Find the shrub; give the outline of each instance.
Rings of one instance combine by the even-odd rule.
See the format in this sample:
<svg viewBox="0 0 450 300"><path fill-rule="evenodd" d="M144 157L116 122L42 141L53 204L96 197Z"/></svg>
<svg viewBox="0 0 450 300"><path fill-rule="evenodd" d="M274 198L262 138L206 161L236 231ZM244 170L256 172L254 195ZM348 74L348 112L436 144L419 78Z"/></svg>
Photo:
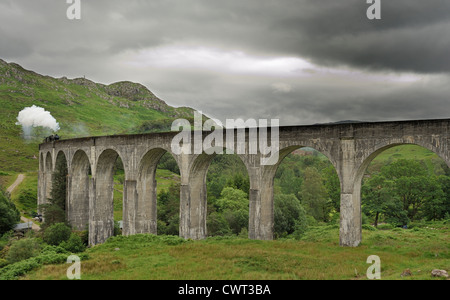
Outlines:
<svg viewBox="0 0 450 300"><path fill-rule="evenodd" d="M39 262L34 258L30 258L7 266L1 269L0 278L0 280L11 280L15 279L19 276L21 276L30 271L40 266Z"/></svg>
<svg viewBox="0 0 450 300"><path fill-rule="evenodd" d="M8 264L7 260L0 258L0 269L7 265Z"/></svg>
<svg viewBox="0 0 450 300"><path fill-rule="evenodd" d="M14 225L20 222L20 213L15 206L10 200L4 193L1 189L0 192L0 235L9 231L14 227Z"/></svg>
<svg viewBox="0 0 450 300"><path fill-rule="evenodd" d="M362 230L363 229L371 231L376 231L377 229L377 228L371 225L367 224L363 224L362 226Z"/></svg>
<svg viewBox="0 0 450 300"><path fill-rule="evenodd" d="M384 224L379 224L377 227L377 229L382 230L389 230L394 228L394 226L388 223Z"/></svg>
<svg viewBox="0 0 450 300"><path fill-rule="evenodd" d="M60 245L61 247L70 252L75 253L83 252L85 249L86 248L82 241L81 237L75 233L72 233L67 241L63 241Z"/></svg>
<svg viewBox="0 0 450 300"><path fill-rule="evenodd" d="M6 259L10 264L18 262L38 255L40 250L40 246L36 239L26 238L13 242L7 254Z"/></svg>
<svg viewBox="0 0 450 300"><path fill-rule="evenodd" d="M66 225L63 223L57 223L53 225L52 225L45 230L44 233L43 238L46 243L50 245L59 245L61 242L66 241L70 238L71 234L71 228Z"/></svg>

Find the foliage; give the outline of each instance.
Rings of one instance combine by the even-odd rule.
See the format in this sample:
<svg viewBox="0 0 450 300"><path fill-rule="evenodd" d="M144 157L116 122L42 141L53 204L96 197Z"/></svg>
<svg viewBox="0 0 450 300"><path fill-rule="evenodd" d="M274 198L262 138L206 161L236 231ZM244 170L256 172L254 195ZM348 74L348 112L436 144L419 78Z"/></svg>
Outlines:
<svg viewBox="0 0 450 300"><path fill-rule="evenodd" d="M66 225L63 223L56 223L46 228L43 234L43 239L47 244L52 245L60 245L63 241L67 241L70 238L71 234L71 228Z"/></svg>
<svg viewBox="0 0 450 300"><path fill-rule="evenodd" d="M18 262L38 255L40 250L40 245L35 238L25 238L13 242L8 252L6 259L10 264Z"/></svg>
<svg viewBox="0 0 450 300"><path fill-rule="evenodd" d="M374 219L374 226L377 227L379 219L380 214L385 213L389 202L393 201L392 200L392 181L387 180L385 177L379 175L375 175L368 179L362 188L362 197L364 200L363 212L368 216L372 216Z"/></svg>
<svg viewBox="0 0 450 300"><path fill-rule="evenodd" d="M178 235L179 231L179 220L180 198L179 192L180 188L180 183L172 183L169 187L169 189L161 191L157 196L157 210L158 212L157 216L158 222L157 226L158 234Z"/></svg>
<svg viewBox="0 0 450 300"><path fill-rule="evenodd" d="M36 207L37 199L35 191L32 190L34 189L25 189L20 192L20 193L17 200L18 202L24 210L34 210Z"/></svg>
<svg viewBox="0 0 450 300"><path fill-rule="evenodd" d="M217 200L216 205L217 211L223 214L223 217L226 221L232 233L238 235L242 229L248 226L249 203L247 194L241 190L230 187L225 187L222 191L221 198Z"/></svg>
<svg viewBox="0 0 450 300"><path fill-rule="evenodd" d="M317 169L313 167L308 167L305 171L305 178L303 181L301 192L301 196L302 202L308 214L312 215L317 221L323 221L325 222L329 220L330 206L328 202L327 192L322 180L321 176Z"/></svg>
<svg viewBox="0 0 450 300"><path fill-rule="evenodd" d="M178 164L172 155L166 152L161 158L159 162L158 163L158 169L163 169L168 170L174 173L179 174L180 174L180 170L179 169Z"/></svg>
<svg viewBox="0 0 450 300"><path fill-rule="evenodd" d="M43 213L45 222L42 226L43 229L58 223L64 223L66 219L65 209L67 193L66 189L67 187L67 166L63 159L57 161L56 168L52 175L52 188L50 196L51 196L46 204L41 204L39 208L40 208Z"/></svg>
<svg viewBox="0 0 450 300"><path fill-rule="evenodd" d="M60 243L60 247L64 248L66 250L73 253L77 253L85 251L86 247L83 242L81 238L78 234L74 233L72 233L67 241L63 241Z"/></svg>
<svg viewBox="0 0 450 300"><path fill-rule="evenodd" d="M324 185L328 195L331 207L331 209L337 212L340 212L340 199L341 195L340 186L340 182L339 178L335 169L331 163L322 171L322 177L324 180Z"/></svg>
<svg viewBox="0 0 450 300"><path fill-rule="evenodd" d="M448 200L450 181L446 175L434 175L422 162L413 160L399 159L381 168L381 170L378 174L374 174L368 179L364 183L362 187L362 196L363 212L374 219L374 221L376 227L381 217L387 222L397 226L402 226L418 219L424 218L430 220L435 220L442 219L449 210Z"/></svg>
<svg viewBox="0 0 450 300"><path fill-rule="evenodd" d="M10 264L0 269L0 280L12 280L17 279L30 271L38 268L43 265L58 264L62 264L66 262L67 258L71 253L60 247L52 246L45 246L38 255L33 257ZM81 260L85 260L89 258L89 255L85 253L78 254Z"/></svg>
<svg viewBox="0 0 450 300"><path fill-rule="evenodd" d="M213 236L222 236L230 234L231 232L229 225L227 221L222 213L214 212L213 212L208 215L207 220L207 229L208 235Z"/></svg>
<svg viewBox="0 0 450 300"><path fill-rule="evenodd" d="M67 189L67 175L68 171L67 168L67 164L65 163L65 159L60 160L62 161L57 161L55 170L52 176L52 180L51 199L48 200L54 205L56 205L65 211L66 198L67 192L66 187Z"/></svg>
<svg viewBox="0 0 450 300"><path fill-rule="evenodd" d="M226 187L232 187L236 189L240 189L248 195L249 193L249 182L248 173L245 166L241 160L237 155L216 155L212 160L209 168L206 181L207 187L208 199L212 202L221 197L222 190Z"/></svg>
<svg viewBox="0 0 450 300"><path fill-rule="evenodd" d="M306 231L307 227L307 220L305 211L299 201L294 194L277 194L274 198L274 232L276 237L284 237L295 232L297 237L299 237Z"/></svg>
<svg viewBox="0 0 450 300"><path fill-rule="evenodd" d="M0 190L0 235L5 233L11 230L20 220L20 213L17 209L15 205L9 199L5 194L4 192Z"/></svg>
<svg viewBox="0 0 450 300"><path fill-rule="evenodd" d="M295 172L291 169L286 169L281 175L279 183L281 189L281 193L287 195L291 194L297 197L297 199L301 199L301 194L300 196L302 184L302 177L300 176L295 176Z"/></svg>

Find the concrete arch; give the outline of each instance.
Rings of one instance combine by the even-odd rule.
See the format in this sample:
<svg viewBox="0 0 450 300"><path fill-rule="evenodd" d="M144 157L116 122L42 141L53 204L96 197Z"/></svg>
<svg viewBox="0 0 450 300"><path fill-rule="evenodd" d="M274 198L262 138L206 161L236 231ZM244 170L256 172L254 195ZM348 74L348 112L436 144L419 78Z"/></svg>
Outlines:
<svg viewBox="0 0 450 300"><path fill-rule="evenodd" d="M66 152L63 150L59 150L56 155L55 162L55 167L54 165L55 169L59 162L60 163L66 163L64 164L69 165L69 162L67 158Z"/></svg>
<svg viewBox="0 0 450 300"><path fill-rule="evenodd" d="M95 201L90 201L89 210L90 208L89 219L89 244L94 245L105 242L110 237L114 235L114 177L113 179L115 163L119 155L117 151L110 149L105 149L99 156L97 160L95 177L92 191ZM125 178L127 173L127 172L125 167Z"/></svg>
<svg viewBox="0 0 450 300"><path fill-rule="evenodd" d="M74 229L79 230L85 230L89 222L89 202L91 186L90 182L91 166L88 155L82 150L77 150L72 158L71 166L69 170L68 187L67 212L68 220Z"/></svg>
<svg viewBox="0 0 450 300"><path fill-rule="evenodd" d="M369 164L373 161L372 160L382 152L390 148L401 145L416 145L422 147L435 153L450 167L450 161L448 157L445 152L441 148L437 147L432 143L429 143L421 141L415 141L411 138L410 140L407 139L403 141L400 141L396 139L392 141L388 140L389 141L384 141L377 144L372 148L365 151L366 155L362 156L360 165L358 166L358 170L355 178L362 177Z"/></svg>
<svg viewBox="0 0 450 300"><path fill-rule="evenodd" d="M207 237L207 228L206 224L207 210L207 197L206 178L210 164L216 155L232 155L230 154L216 154L222 151L216 151L212 154L207 154L205 153L194 155L189 168L189 192L187 201L180 200L180 205L185 208L180 211L180 233L193 239L203 239ZM245 158L246 155L236 154L245 167L248 174L248 169ZM226 150L226 147L220 147L215 150Z"/></svg>
<svg viewBox="0 0 450 300"><path fill-rule="evenodd" d="M52 155L50 151L48 151L45 155L45 163L44 172L53 172L53 160Z"/></svg>
<svg viewBox="0 0 450 300"><path fill-rule="evenodd" d="M341 180L336 163L333 163L332 156L326 151L327 155L312 146L304 146L304 144L294 143L289 143L280 149L278 153L278 160L276 164L263 166L262 175L259 182L254 184L259 184L260 201L255 204L255 212L252 212L258 216L254 218L261 221L253 225L258 228L259 236L256 237L269 240L273 239L274 227L274 178L277 170L284 158L294 151L301 148L308 147L320 152L322 154L326 156L333 166L340 180ZM251 182L256 180L251 180Z"/></svg>
<svg viewBox="0 0 450 300"><path fill-rule="evenodd" d="M128 215L128 221L135 225L130 227L134 229L127 234L146 233L157 234L157 183L155 178L157 166L161 158L167 153L169 153L174 156L164 148L154 148L147 151L140 160L137 175L137 182L136 187L137 195L136 202L134 206L135 207Z"/></svg>
<svg viewBox="0 0 450 300"><path fill-rule="evenodd" d="M430 144L425 142L417 141L410 137L410 138L399 140L401 139L388 140L378 143L368 151L365 151L367 154L361 158L360 164L355 168L355 172L352 177L353 187L353 195L352 199L353 213L353 223L357 225L357 240L361 241L362 237L362 231L361 194L362 180L366 170L370 163L381 153L388 149L402 145L416 145L422 147L435 153L449 166L450 166L449 162L443 152L436 150L441 150Z"/></svg>
<svg viewBox="0 0 450 300"><path fill-rule="evenodd" d="M58 185L64 185L64 187L62 186L57 187L60 189L65 189L65 191L64 195L59 195L64 198L64 207L60 207L64 209L66 213L66 218L67 216L67 194L68 188L67 188L68 166L68 160L67 160L65 151L61 150L59 150L56 155L55 161L54 164L54 168L52 178L52 182L54 186L55 182ZM55 188L55 186L52 187Z"/></svg>

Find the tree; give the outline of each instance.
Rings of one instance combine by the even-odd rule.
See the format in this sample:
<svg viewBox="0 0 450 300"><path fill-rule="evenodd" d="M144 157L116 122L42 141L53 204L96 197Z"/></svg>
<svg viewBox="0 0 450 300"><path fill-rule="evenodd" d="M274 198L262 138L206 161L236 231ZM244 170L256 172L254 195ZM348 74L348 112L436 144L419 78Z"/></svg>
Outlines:
<svg viewBox="0 0 450 300"><path fill-rule="evenodd" d="M230 187L225 187L222 191L221 198L217 200L216 205L218 213L222 213L223 217L227 222L229 227L233 233L238 234L241 232L242 228L247 228L249 219L249 202L246 193L241 190Z"/></svg>
<svg viewBox="0 0 450 300"><path fill-rule="evenodd" d="M441 203L444 195L440 186L436 179L434 177L426 176L408 177L404 176L399 178L395 182L394 191L402 202L403 208L407 213L410 220L414 221L420 210L426 202L434 200L435 203Z"/></svg>
<svg viewBox="0 0 450 300"><path fill-rule="evenodd" d="M66 217L65 210L66 206L67 188L67 165L65 161L57 160L56 168L52 176L52 189L47 203L40 206L40 208L43 212L44 217L45 221L43 225L45 228L54 224L59 223L64 223Z"/></svg>
<svg viewBox="0 0 450 300"><path fill-rule="evenodd" d="M340 212L340 181L335 169L333 165L330 164L330 165L323 170L324 181L324 185L326 189L328 196L330 200L330 203L332 207L336 212Z"/></svg>
<svg viewBox="0 0 450 300"><path fill-rule="evenodd" d="M400 159L386 166L382 167L381 174L388 179L393 180L402 177L408 177L427 176L427 170L425 166L421 163L414 160Z"/></svg>
<svg viewBox="0 0 450 300"><path fill-rule="evenodd" d="M178 183L172 183L168 189L169 190L163 190L158 194L157 198L157 211L158 225L157 229L159 234L178 235L179 233L179 218L180 200L179 196L180 184Z"/></svg>
<svg viewBox="0 0 450 300"><path fill-rule="evenodd" d="M0 235L5 233L9 231L19 222L20 222L20 213L15 206L5 194L4 192L0 190Z"/></svg>
<svg viewBox="0 0 450 300"><path fill-rule="evenodd" d="M56 164L56 169L52 176L52 189L50 194L51 198L49 200L51 204L56 205L63 210L65 210L67 193L67 176L68 172L66 163L61 162Z"/></svg>
<svg viewBox="0 0 450 300"><path fill-rule="evenodd" d="M307 226L306 215L305 211L300 202L295 195L291 194L278 194L274 196L274 232L277 237L282 237L293 233L297 230L297 234L301 234L306 230Z"/></svg>
<svg viewBox="0 0 450 300"><path fill-rule="evenodd" d="M72 231L71 233L71 228L66 225L63 223L57 223L52 225L45 229L43 236L43 240L48 244L57 246L58 245L64 241L66 241L70 238Z"/></svg>
<svg viewBox="0 0 450 300"><path fill-rule="evenodd" d="M377 227L380 216L382 214L386 211L387 204L392 201L393 190L393 186L392 181L387 180L384 176L378 175L374 175L366 181L362 187L362 209L365 214L370 217L371 215L374 219L374 226Z"/></svg>
<svg viewBox="0 0 450 300"><path fill-rule="evenodd" d="M447 166L446 171L446 175L439 176L437 179L442 189L443 193L443 198L441 199L441 203L434 203L429 206L427 204L425 208L426 212L425 215L428 219L433 220L441 219L445 218L446 214L450 215L450 174L447 174L447 170L450 170Z"/></svg>
<svg viewBox="0 0 450 300"><path fill-rule="evenodd" d="M300 193L302 184L302 180L301 177L299 177L295 176L294 171L291 169L285 169L280 178L280 182L281 192L284 194L291 194L295 195L299 200L300 198Z"/></svg>
<svg viewBox="0 0 450 300"><path fill-rule="evenodd" d="M249 203L246 193L241 190L235 188L229 187L225 187L221 193L221 198L217 200L216 205L220 213L226 210L230 210L237 211L242 209L248 211L248 207Z"/></svg>
<svg viewBox="0 0 450 300"><path fill-rule="evenodd" d="M221 236L229 234L231 232L227 221L224 217L223 214L216 212L211 212L207 217L207 229L208 235L213 236Z"/></svg>
<svg viewBox="0 0 450 300"><path fill-rule="evenodd" d="M304 178L301 190L301 199L307 213L311 215L318 221L328 221L330 210L330 206L328 202L327 192L324 185L321 177L319 173L315 167L309 167L305 169Z"/></svg>
<svg viewBox="0 0 450 300"><path fill-rule="evenodd" d="M241 173L237 173L227 180L226 185L227 187L231 187L237 189L238 189L246 193L246 194L248 198L249 193L250 185L248 176L245 176Z"/></svg>
<svg viewBox="0 0 450 300"><path fill-rule="evenodd" d="M428 170L421 162L403 159L394 162L382 168L381 173L370 178L363 186L363 210L368 215L375 214L375 224L377 223L379 214L383 213L386 217L386 221L399 225L404 225L421 217L425 217L429 219L435 219L442 218L445 214L446 196L447 188L450 188L450 180L447 181L446 176L442 176L440 180L433 174L428 174Z"/></svg>

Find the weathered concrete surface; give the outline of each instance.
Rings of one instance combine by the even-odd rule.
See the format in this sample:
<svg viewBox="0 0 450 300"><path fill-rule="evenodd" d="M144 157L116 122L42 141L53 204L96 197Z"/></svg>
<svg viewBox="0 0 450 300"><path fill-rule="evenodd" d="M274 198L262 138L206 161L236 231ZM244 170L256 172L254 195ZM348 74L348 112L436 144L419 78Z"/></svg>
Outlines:
<svg viewBox="0 0 450 300"><path fill-rule="evenodd" d="M92 245L104 242L113 232L113 165L118 156L122 159L125 171L123 210L123 233L127 235L139 233L156 233L156 191L155 172L158 161L165 152L171 153L179 165L181 176L180 201L180 236L185 238L202 239L206 237L206 174L213 155L205 154L173 154L171 143L177 132L151 134L95 137L57 141L40 145L40 163L38 187L38 204L45 203L51 192L51 175L56 167L57 157L65 157L69 172L68 179L67 216L73 226L81 229L89 226L90 236L89 240ZM250 181L249 212L249 239L273 240L273 179L278 166L285 156L300 147L312 147L327 156L336 169L341 185L341 204L340 245L345 246L358 246L361 241L361 180L367 167L374 157L388 148L402 144L416 144L435 152L448 164L450 155L448 149L450 119L440 120L429 120L297 126L279 127L279 142L278 157L273 165L263 165L262 161L265 157L260 150L250 154L249 139L254 138L247 129L244 143L237 143L237 130L227 130L223 143L214 144L225 149L225 137L233 132L235 142L231 150L237 153L241 146L245 147L247 154L238 154L247 169ZM210 138L211 131L191 133L191 140L200 136L203 141Z"/></svg>

